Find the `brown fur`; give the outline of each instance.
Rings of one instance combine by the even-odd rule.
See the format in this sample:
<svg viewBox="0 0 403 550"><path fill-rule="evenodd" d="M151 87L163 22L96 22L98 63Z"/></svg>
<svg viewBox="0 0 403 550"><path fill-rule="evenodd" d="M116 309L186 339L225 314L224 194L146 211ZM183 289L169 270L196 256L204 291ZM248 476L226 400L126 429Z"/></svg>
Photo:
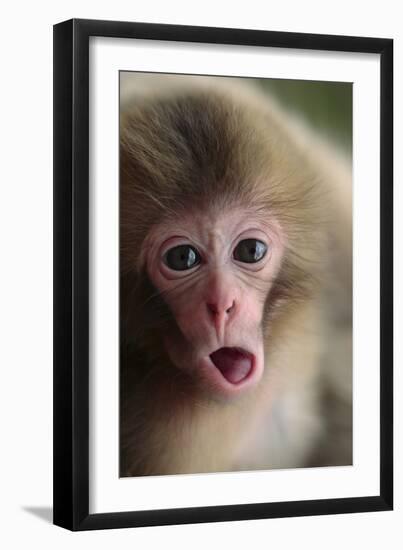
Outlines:
<svg viewBox="0 0 403 550"><path fill-rule="evenodd" d="M339 198L338 179L348 179L348 169L318 141L319 163L310 149L314 139L297 129L269 102L256 94L219 87L197 87L182 79L179 86L160 93L149 93L137 98L122 110L120 135L121 317L121 475L137 475L200 472L347 463L351 462L351 394L348 382L342 397L335 395L346 419L342 435L345 449L341 456L316 452L316 445L332 440L332 413L324 414L322 395L335 394L328 371L329 358L325 348L332 343L333 362L344 364L346 380L351 379L351 360L348 339L351 335L351 237L348 226L335 231L341 220L349 221L348 199ZM261 209L262 213L273 212L287 237L286 252L280 273L266 302L265 321L267 372L256 390L229 403L217 401L204 392L167 360L160 340L165 327L175 322L168 308L152 286L145 272L142 257L151 228L166 218L174 218L197 208L204 210L241 206ZM335 269L337 284L329 275Z"/></svg>

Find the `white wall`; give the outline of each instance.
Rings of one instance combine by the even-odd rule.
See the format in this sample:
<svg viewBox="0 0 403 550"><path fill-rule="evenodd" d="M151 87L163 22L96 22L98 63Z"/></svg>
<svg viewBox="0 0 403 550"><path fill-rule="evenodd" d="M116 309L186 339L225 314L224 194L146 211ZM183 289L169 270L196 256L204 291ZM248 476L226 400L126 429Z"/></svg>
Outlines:
<svg viewBox="0 0 403 550"><path fill-rule="evenodd" d="M2 42L0 124L2 145L0 185L0 362L2 378L0 386L0 433L2 438L0 458L0 543L6 548L40 547L45 548L84 548L91 544L103 548L132 546L136 548L217 548L222 545L240 548L294 547L315 549L352 548L399 548L402 542L403 502L402 470L400 466L403 462L401 372L396 372L396 397L400 393L396 408L396 499L394 512L345 516L285 519L195 526L180 526L74 534L55 527L42 518L50 517L51 495L52 418L51 399L52 337L51 333L52 131L52 24L72 17L268 29L273 30L388 37L395 38L396 156L395 182L402 181L402 152L403 36L399 1L387 0L381 2L341 0L328 2L310 0L273 2L253 0L245 2L206 0L182 2L178 0L137 2L120 0L91 2L87 0L16 2L3 5L0 38ZM395 205L402 207L402 190L396 186ZM402 359L402 345L397 341L396 367ZM402 254L395 279L402 279ZM402 332L401 318L399 314L396 335ZM401 231L402 221L396 221L397 236ZM397 294L396 304L402 306L402 297Z"/></svg>

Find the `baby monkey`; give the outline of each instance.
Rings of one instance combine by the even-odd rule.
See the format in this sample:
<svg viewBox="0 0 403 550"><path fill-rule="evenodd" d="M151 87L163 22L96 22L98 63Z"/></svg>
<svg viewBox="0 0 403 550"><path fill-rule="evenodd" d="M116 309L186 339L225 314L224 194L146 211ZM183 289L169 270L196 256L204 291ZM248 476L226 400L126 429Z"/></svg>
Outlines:
<svg viewBox="0 0 403 550"><path fill-rule="evenodd" d="M120 141L120 275L121 346L120 475L125 476L155 475L352 464L351 380L351 163L281 110L272 99L249 84L230 79L141 76L122 74Z"/></svg>

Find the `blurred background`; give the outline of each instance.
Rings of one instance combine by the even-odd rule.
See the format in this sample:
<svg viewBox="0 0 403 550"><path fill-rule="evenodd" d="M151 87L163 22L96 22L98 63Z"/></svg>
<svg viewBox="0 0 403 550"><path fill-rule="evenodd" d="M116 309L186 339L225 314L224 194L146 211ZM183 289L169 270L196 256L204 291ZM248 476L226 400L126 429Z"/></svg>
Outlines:
<svg viewBox="0 0 403 550"><path fill-rule="evenodd" d="M271 79L256 79L257 85L275 97L279 103L305 120L308 124L333 141L348 155L352 156L352 83L336 82L310 81Z"/></svg>

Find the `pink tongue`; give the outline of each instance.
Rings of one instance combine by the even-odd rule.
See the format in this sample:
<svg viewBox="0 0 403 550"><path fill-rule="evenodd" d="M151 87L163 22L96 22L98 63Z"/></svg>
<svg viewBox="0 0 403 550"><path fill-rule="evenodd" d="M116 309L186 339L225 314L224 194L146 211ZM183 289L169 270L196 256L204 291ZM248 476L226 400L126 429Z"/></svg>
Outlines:
<svg viewBox="0 0 403 550"><path fill-rule="evenodd" d="M235 348L221 348L209 356L216 367L229 382L235 384L244 379L249 373L252 367L252 359L248 354Z"/></svg>

